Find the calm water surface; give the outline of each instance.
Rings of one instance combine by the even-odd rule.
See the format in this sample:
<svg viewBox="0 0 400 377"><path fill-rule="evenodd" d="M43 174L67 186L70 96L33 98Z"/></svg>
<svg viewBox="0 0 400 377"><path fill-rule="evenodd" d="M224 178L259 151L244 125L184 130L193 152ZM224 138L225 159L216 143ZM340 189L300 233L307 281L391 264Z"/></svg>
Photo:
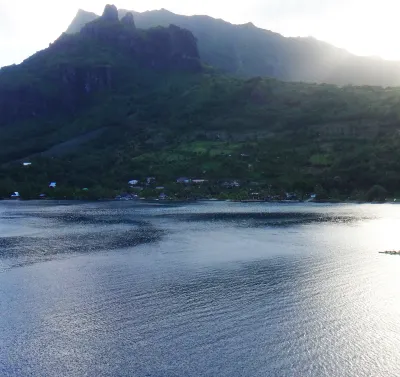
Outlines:
<svg viewBox="0 0 400 377"><path fill-rule="evenodd" d="M324 377L341 376L400 377L400 257L377 254L381 250L400 249L400 205L282 205L206 202L194 204L102 203L2 202L0 206L0 376L152 376L156 377L183 376L241 376Z"/></svg>

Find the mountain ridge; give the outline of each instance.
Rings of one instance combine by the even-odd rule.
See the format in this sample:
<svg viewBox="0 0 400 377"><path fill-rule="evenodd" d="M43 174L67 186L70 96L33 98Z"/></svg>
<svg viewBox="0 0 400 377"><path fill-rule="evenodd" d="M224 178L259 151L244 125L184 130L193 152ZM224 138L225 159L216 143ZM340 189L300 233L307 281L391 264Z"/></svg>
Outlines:
<svg viewBox="0 0 400 377"><path fill-rule="evenodd" d="M366 85L389 86L400 85L400 62L390 61L368 57L355 56L347 51L311 37L285 37L272 31L259 28L250 23L238 25L232 24L226 21L208 16L183 16L163 9L154 11L138 12L133 12L138 27L145 29L149 27L162 26L167 26L171 23L189 30L193 33L198 40L200 55L202 60L215 68L227 73L245 77L266 76L286 81L298 81L335 84L340 85ZM82 16L77 16L66 31L70 33L80 30L82 22ZM127 10L119 10L119 16L123 17ZM90 17L96 17L92 13Z"/></svg>

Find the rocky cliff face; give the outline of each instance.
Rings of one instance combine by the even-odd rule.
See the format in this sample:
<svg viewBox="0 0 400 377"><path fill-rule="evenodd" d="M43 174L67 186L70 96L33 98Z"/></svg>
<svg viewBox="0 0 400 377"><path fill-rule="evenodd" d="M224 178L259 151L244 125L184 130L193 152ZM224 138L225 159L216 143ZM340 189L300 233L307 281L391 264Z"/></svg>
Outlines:
<svg viewBox="0 0 400 377"><path fill-rule="evenodd" d="M0 126L7 125L19 120L39 118L41 116L63 112L67 112L71 114L77 111L88 102L92 93L111 88L112 80L112 74L111 67L107 66L99 66L91 67L68 65L60 65L52 74L52 82L45 87L40 86L40 79L37 85L31 83L21 84L12 88L0 88Z"/></svg>
<svg viewBox="0 0 400 377"><path fill-rule="evenodd" d="M134 57L145 66L158 69L177 69L189 71L200 71L201 67L200 58L197 46L197 40L190 31L171 25L167 28L161 27L153 28L146 31L136 29L133 14L129 12L119 21L117 8L113 6L107 6L102 17L88 24L81 30L80 35L103 43L112 43L120 49L127 52L130 56Z"/></svg>
<svg viewBox="0 0 400 377"><path fill-rule="evenodd" d="M84 27L79 34L71 35L63 35L47 49L33 56L20 65L0 70L0 126L11 124L16 121L27 120L51 113L67 112L72 113L77 112L89 102L93 93L109 90L119 85L114 78L116 71L121 78L121 63L125 67L132 61L132 66L164 71L177 70L196 72L201 70L197 42L191 32L172 25L167 28L156 28L145 31L136 29L133 15L129 12L119 21L117 8L112 5L107 5L102 16Z"/></svg>

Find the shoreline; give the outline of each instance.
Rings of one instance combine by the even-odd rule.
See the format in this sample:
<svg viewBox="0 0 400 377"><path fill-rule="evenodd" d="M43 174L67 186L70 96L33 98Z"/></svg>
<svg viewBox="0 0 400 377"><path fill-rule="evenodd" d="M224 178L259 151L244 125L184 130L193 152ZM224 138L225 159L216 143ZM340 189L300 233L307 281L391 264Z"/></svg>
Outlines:
<svg viewBox="0 0 400 377"><path fill-rule="evenodd" d="M226 202L248 204L260 204L264 203L279 204L400 204L400 202L393 201L375 202L361 201L349 200L345 201L335 200L283 200L240 200L218 199L150 199L152 198L147 199L143 198L139 199L112 199L108 198L92 199L71 199L65 198L59 199L55 198L37 199L26 199L20 198L16 199L6 198L0 198L0 202L52 202L56 201L71 202L132 202L139 203L143 202L172 203L199 202Z"/></svg>

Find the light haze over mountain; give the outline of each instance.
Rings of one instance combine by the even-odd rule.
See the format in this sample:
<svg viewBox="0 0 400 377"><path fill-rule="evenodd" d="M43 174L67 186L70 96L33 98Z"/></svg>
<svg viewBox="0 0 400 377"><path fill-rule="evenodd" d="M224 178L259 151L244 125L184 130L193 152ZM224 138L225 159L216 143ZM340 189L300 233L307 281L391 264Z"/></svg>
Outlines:
<svg viewBox="0 0 400 377"><path fill-rule="evenodd" d="M140 12L155 9L165 8L175 13L185 15L204 14L217 18L221 18L235 24L243 24L250 22L261 28L272 30L286 36L312 36L359 55L380 56L385 59L400 60L400 50L397 46L397 37L400 33L397 17L400 10L400 3L392 0L382 0L378 2L371 2L359 0L249 0L245 2L217 1L206 0L199 2L180 0L149 0L145 1L117 0L115 5L121 9L133 9ZM74 0L66 1L38 0L30 2L19 0L12 1L0 0L0 66L8 65L20 62L37 51L47 47L49 43L55 40L67 27L79 8L101 15L105 2L94 0Z"/></svg>
<svg viewBox="0 0 400 377"><path fill-rule="evenodd" d="M235 25L220 19L215 19L208 16L184 16L175 14L165 9L155 11L149 11L141 13L134 12L136 24L139 28L147 29L153 27L175 25L192 31L197 39L201 58L206 63L223 72L246 77L262 76L275 78L287 81L299 81L336 84L341 85L372 85L385 86L400 85L400 62L386 61L378 58L360 57L326 43L310 37L289 38L268 30L261 29L250 23L239 25ZM98 17L95 13L79 10L76 16L67 30L69 34L79 32L84 25ZM121 18L126 14L128 10L118 10Z"/></svg>

